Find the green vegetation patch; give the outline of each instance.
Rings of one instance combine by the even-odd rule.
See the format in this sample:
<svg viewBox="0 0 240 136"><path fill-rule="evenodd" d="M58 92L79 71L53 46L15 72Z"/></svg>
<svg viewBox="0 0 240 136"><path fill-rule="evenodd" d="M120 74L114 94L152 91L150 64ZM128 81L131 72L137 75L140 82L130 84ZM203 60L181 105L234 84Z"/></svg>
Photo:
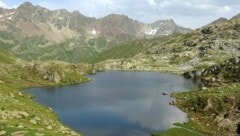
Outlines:
<svg viewBox="0 0 240 136"><path fill-rule="evenodd" d="M236 128L239 121L235 119L240 115L236 112L240 109L239 108L238 104L240 104L240 84L236 83L232 84L224 85L220 87L207 88L209 89L198 91L194 91L179 93L173 93L172 96L177 99L177 101L176 106L177 106L181 109L189 114L191 120L199 126L198 128L210 135L228 135L229 133L234 134L236 134L236 130L233 128ZM221 126L221 122L223 121L226 120L231 121L231 123L226 123L224 127L219 127ZM235 127L231 126L232 125L233 125L236 124Z"/></svg>
<svg viewBox="0 0 240 136"><path fill-rule="evenodd" d="M201 135L190 130L188 130L184 128L180 128L176 127L177 128L172 128L166 131L157 133L155 134L151 134L154 136L201 136Z"/></svg>
<svg viewBox="0 0 240 136"><path fill-rule="evenodd" d="M14 64L12 63L16 62L17 58L15 57L10 53L4 50L5 49L0 49L0 63L10 64Z"/></svg>

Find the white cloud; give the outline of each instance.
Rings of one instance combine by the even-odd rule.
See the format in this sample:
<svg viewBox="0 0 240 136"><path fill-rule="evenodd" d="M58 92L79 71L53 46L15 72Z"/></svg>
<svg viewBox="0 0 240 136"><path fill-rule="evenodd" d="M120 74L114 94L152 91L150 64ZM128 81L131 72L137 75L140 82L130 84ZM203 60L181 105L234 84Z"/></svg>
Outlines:
<svg viewBox="0 0 240 136"><path fill-rule="evenodd" d="M147 0L147 3L151 6L157 6L157 4L155 0Z"/></svg>
<svg viewBox="0 0 240 136"><path fill-rule="evenodd" d="M60 1L56 0L43 0L39 1L35 0L27 0L36 5L40 5L51 9L55 9L64 8L70 11L77 10L81 13L87 16L99 18L107 15L113 13L120 14L124 14L132 18L143 22L150 23L158 20L167 19L171 18L175 20L177 24L187 27L196 28L206 24L218 18L223 17L230 18L240 12L240 0L178 0L64 0ZM10 1L4 0L0 0L0 7L7 7Z"/></svg>
<svg viewBox="0 0 240 136"><path fill-rule="evenodd" d="M228 6L224 6L224 11L229 12L231 11L231 8Z"/></svg>
<svg viewBox="0 0 240 136"><path fill-rule="evenodd" d="M99 0L100 3L106 5L112 5L114 1L112 0Z"/></svg>
<svg viewBox="0 0 240 136"><path fill-rule="evenodd" d="M0 0L0 7L4 8L8 8L6 4L5 4L3 0Z"/></svg>

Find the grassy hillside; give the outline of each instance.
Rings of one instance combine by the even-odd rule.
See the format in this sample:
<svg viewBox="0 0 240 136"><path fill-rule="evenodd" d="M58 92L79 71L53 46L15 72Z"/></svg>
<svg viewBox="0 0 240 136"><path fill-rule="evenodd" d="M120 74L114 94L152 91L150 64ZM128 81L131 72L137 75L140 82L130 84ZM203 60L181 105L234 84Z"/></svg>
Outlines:
<svg viewBox="0 0 240 136"><path fill-rule="evenodd" d="M181 35L176 33L175 34L168 36L156 38L150 39L146 39L130 41L122 43L114 47L96 55L85 60L85 62L91 63L95 63L110 59L118 59L131 58L140 53L147 53L148 51L148 49L150 49L156 46L161 45L170 39L176 36Z"/></svg>
<svg viewBox="0 0 240 136"><path fill-rule="evenodd" d="M17 60L17 58L9 52L3 49L0 49L0 63L8 64L12 64L16 62Z"/></svg>
<svg viewBox="0 0 240 136"><path fill-rule="evenodd" d="M105 51L101 53L87 59L86 62L93 63L94 63L109 59L113 59L128 58L132 57L136 54L139 53L144 50L144 46L142 44L135 41L131 42L127 42L122 44L118 46Z"/></svg>
<svg viewBox="0 0 240 136"><path fill-rule="evenodd" d="M31 62L27 62L20 60L16 61L16 58L6 51L0 49L0 115L0 135L11 135L18 136L16 135L37 136L43 135L50 136L64 136L69 135L76 136L81 135L62 125L55 114L50 108L44 107L38 104L32 100L32 96L23 93L22 89L32 87L57 86L69 84L76 84L86 82L89 80L83 76L93 70L88 65L78 64L71 64L63 62L51 61L45 62L39 61Z"/></svg>

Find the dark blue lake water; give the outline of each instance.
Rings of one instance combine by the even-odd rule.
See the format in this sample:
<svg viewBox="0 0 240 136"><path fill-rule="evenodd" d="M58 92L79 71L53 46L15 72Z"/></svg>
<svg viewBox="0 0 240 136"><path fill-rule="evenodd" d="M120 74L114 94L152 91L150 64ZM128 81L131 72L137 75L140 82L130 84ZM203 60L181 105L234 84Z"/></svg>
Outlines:
<svg viewBox="0 0 240 136"><path fill-rule="evenodd" d="M170 74L150 72L130 72L108 71L89 76L93 80L85 84L68 86L56 88L35 88L26 90L27 93L35 95L35 100L39 103L52 108L58 115L61 122L74 130L82 132L88 136L149 136L152 132L165 130L169 128L173 127L173 123L186 121L187 119L186 114L181 111L177 108L168 104L173 99L168 96L164 96L162 93L180 92L195 88L198 86L189 80L187 80L180 76Z"/></svg>

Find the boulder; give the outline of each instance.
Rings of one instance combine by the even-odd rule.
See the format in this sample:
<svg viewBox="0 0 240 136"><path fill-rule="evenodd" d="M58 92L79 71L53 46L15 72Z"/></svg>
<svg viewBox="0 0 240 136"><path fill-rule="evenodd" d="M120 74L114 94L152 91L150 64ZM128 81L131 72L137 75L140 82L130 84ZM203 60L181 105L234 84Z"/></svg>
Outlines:
<svg viewBox="0 0 240 136"><path fill-rule="evenodd" d="M19 131L12 133L11 136L23 136L28 132L26 131Z"/></svg>
<svg viewBox="0 0 240 136"><path fill-rule="evenodd" d="M35 125L37 124L37 121L33 119L31 119L30 122L31 123Z"/></svg>
<svg viewBox="0 0 240 136"><path fill-rule="evenodd" d="M213 29L212 31L211 27L208 27L203 29L200 31L204 34L209 34L213 33Z"/></svg>
<svg viewBox="0 0 240 136"><path fill-rule="evenodd" d="M6 135L7 132L5 131L0 131L0 136L2 136Z"/></svg>
<svg viewBox="0 0 240 136"><path fill-rule="evenodd" d="M190 47L194 47L198 44L196 42L192 41L186 41L185 40L184 45Z"/></svg>
<svg viewBox="0 0 240 136"><path fill-rule="evenodd" d="M162 95L169 95L166 93L162 93Z"/></svg>
<svg viewBox="0 0 240 136"><path fill-rule="evenodd" d="M56 72L54 72L53 76L53 80L55 83L59 83L61 79L59 74Z"/></svg>
<svg viewBox="0 0 240 136"><path fill-rule="evenodd" d="M52 126L48 125L50 126L47 126L48 131L49 130L52 130L53 129Z"/></svg>
<svg viewBox="0 0 240 136"><path fill-rule="evenodd" d="M184 72L186 73L183 73L184 78L189 79L192 77L190 73L188 72Z"/></svg>

